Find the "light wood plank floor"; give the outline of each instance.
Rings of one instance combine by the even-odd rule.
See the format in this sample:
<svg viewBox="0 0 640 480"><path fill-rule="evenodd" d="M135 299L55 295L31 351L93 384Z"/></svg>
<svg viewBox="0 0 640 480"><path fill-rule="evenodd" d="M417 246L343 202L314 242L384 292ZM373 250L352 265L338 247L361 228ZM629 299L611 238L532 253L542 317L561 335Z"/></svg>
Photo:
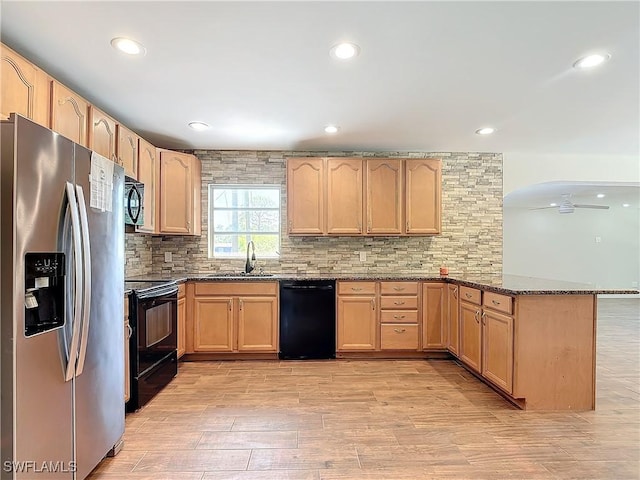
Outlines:
<svg viewBox="0 0 640 480"><path fill-rule="evenodd" d="M265 361L184 363L176 380L141 411L127 416L124 449L117 457L103 461L89 478L93 480L357 480L476 479L639 479L640 471L640 299L601 299L599 303L596 411L588 412L524 412L516 409L452 361Z"/></svg>

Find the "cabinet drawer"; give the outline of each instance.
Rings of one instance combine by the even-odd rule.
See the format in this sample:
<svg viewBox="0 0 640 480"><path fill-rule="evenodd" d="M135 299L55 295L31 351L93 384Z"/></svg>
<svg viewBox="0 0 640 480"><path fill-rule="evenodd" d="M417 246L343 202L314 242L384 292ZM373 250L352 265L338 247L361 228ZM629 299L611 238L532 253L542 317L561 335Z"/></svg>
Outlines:
<svg viewBox="0 0 640 480"><path fill-rule="evenodd" d="M338 282L338 295L345 295L354 294L358 295L365 294L375 294L376 291L375 286L376 286L375 282Z"/></svg>
<svg viewBox="0 0 640 480"><path fill-rule="evenodd" d="M381 304L381 309L384 310L388 309L391 310L418 309L418 296L382 296L380 300Z"/></svg>
<svg viewBox="0 0 640 480"><path fill-rule="evenodd" d="M194 286L194 292L196 296L201 295L232 295L236 296L243 295L277 295L278 289L278 282L256 282L242 281L240 282L196 282Z"/></svg>
<svg viewBox="0 0 640 480"><path fill-rule="evenodd" d="M381 350L418 350L418 325L398 324L387 325L383 324L381 327Z"/></svg>
<svg viewBox="0 0 640 480"><path fill-rule="evenodd" d="M460 288L460 299L467 302L472 303L479 305L481 304L481 291L473 288L462 286Z"/></svg>
<svg viewBox="0 0 640 480"><path fill-rule="evenodd" d="M512 297L491 292L484 292L483 306L502 312L509 314L512 314L513 310L512 306L513 304Z"/></svg>
<svg viewBox="0 0 640 480"><path fill-rule="evenodd" d="M380 282L381 288L381 295L417 295L418 289L418 282L385 282Z"/></svg>
<svg viewBox="0 0 640 480"><path fill-rule="evenodd" d="M381 313L381 323L418 323L418 314L417 310L404 311L392 310L382 310Z"/></svg>
<svg viewBox="0 0 640 480"><path fill-rule="evenodd" d="M181 298L185 296L185 284L183 283L179 284L178 285L178 298Z"/></svg>

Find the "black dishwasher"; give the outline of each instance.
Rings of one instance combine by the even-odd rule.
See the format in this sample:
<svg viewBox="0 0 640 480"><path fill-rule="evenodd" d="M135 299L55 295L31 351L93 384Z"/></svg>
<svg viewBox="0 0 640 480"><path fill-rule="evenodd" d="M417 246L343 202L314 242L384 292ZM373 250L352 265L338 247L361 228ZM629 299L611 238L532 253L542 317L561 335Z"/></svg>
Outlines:
<svg viewBox="0 0 640 480"><path fill-rule="evenodd" d="M335 327L336 323L335 306L335 280L288 280L280 282L280 348L279 359L324 359L335 358Z"/></svg>

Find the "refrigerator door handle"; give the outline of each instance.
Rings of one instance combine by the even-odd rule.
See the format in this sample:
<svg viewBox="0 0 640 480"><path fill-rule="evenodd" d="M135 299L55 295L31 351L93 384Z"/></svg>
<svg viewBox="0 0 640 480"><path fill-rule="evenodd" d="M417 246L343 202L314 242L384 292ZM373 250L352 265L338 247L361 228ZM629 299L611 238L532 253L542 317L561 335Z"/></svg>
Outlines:
<svg viewBox="0 0 640 480"><path fill-rule="evenodd" d="M75 191L73 186L70 182L66 182L66 192L68 203L67 207L71 213L73 255L74 259L74 306L71 345L68 354L68 361L65 371L65 381L69 381L73 379L75 372L78 350L78 345L80 333L81 316L82 308L82 300L81 296L83 284L81 238L78 208Z"/></svg>
<svg viewBox="0 0 640 480"><path fill-rule="evenodd" d="M82 233L83 265L84 270L83 277L83 297L82 320L82 329L79 354L76 372L76 376L82 374L85 363L88 339L90 322L91 286L91 257L87 211L83 189L80 185L76 185L77 199L79 207L80 219L80 224Z"/></svg>

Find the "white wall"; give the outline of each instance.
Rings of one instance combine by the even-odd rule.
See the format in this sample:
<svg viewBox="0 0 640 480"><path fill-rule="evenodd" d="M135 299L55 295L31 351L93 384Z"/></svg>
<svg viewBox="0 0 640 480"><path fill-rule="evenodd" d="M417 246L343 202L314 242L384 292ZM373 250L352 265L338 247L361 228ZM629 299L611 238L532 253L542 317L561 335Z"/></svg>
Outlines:
<svg viewBox="0 0 640 480"><path fill-rule="evenodd" d="M590 283L602 288L638 288L640 273L640 211L635 204L634 208L612 208L608 210L577 210L572 214L560 214L554 209L542 210L504 209L504 224L503 269L504 273ZM528 186L553 181L615 182L640 182L640 155L631 156L530 154L512 152L503 154L503 195ZM595 237L601 237L601 242L596 244Z"/></svg>
<svg viewBox="0 0 640 480"><path fill-rule="evenodd" d="M504 273L589 283L601 288L638 288L640 272L640 211L636 208L612 208L608 210L595 210L577 209L571 214L559 214L556 209L540 210L504 208ZM596 244L596 237L602 240Z"/></svg>

